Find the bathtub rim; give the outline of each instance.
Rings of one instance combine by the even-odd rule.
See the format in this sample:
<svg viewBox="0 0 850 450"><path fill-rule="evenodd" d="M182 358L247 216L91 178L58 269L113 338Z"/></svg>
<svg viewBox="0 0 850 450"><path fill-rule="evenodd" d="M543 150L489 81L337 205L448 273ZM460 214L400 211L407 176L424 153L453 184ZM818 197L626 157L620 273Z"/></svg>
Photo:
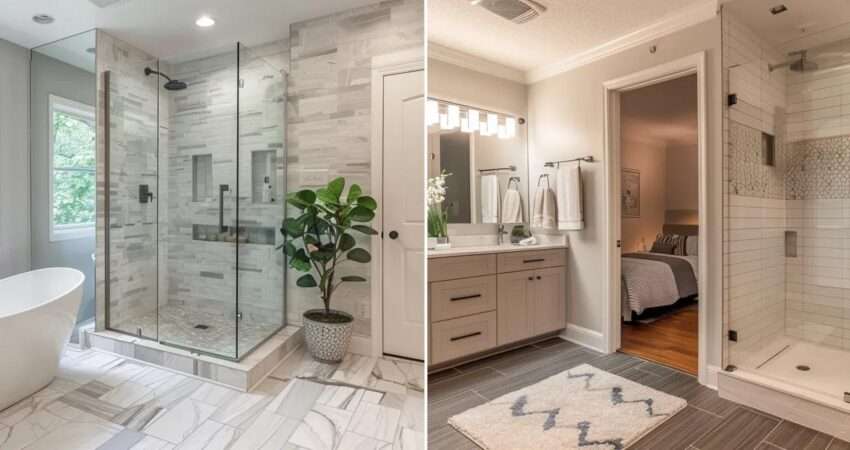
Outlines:
<svg viewBox="0 0 850 450"><path fill-rule="evenodd" d="M0 279L0 285L6 281L20 277L33 276L32 274L40 272L57 271L71 272L77 275L79 279L74 283L72 287L53 297L19 310L4 314L0 312L0 320L13 317L19 315L38 309L46 305L54 302L68 295L83 285L85 281L85 275L80 271L76 269L68 267L48 267L20 273Z"/></svg>

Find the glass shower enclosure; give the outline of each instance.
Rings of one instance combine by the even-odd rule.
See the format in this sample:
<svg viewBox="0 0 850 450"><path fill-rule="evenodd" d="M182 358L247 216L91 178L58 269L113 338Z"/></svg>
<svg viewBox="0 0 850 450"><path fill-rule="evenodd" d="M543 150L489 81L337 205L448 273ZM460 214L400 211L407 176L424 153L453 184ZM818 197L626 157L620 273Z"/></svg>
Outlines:
<svg viewBox="0 0 850 450"><path fill-rule="evenodd" d="M727 370L781 384L784 388L846 408L850 362L850 107L850 24L839 25L825 31L803 34L792 26L781 32L775 19L756 3L739 0L725 3L722 10L723 66L729 103L724 120L726 140L724 147L724 309L727 338L724 356Z"/></svg>
<svg viewBox="0 0 850 450"><path fill-rule="evenodd" d="M106 201L109 224L106 239L108 252L106 326L113 330L158 341L164 344L232 360L241 359L285 325L284 262L278 230L285 214L285 152L284 137L286 73L239 43L231 49L200 59L166 61L140 57L106 74L108 96L106 161L109 187Z"/></svg>

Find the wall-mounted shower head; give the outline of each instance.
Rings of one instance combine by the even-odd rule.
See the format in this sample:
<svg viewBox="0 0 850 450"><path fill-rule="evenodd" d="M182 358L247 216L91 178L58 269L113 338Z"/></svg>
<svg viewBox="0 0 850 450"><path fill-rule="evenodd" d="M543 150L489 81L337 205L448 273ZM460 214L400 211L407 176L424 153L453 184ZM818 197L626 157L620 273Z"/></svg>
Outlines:
<svg viewBox="0 0 850 450"><path fill-rule="evenodd" d="M145 76L150 76L151 74L155 74L160 76L166 79L167 81L164 85L165 89L173 91L182 90L188 87L185 82L177 80L173 80L168 76L163 73L154 70L148 67L144 69Z"/></svg>
<svg viewBox="0 0 850 450"><path fill-rule="evenodd" d="M800 50L787 54L790 56L798 56L795 59L778 64L769 64L768 68L771 73L773 70L784 67L789 67L790 70L796 72L803 72L814 71L818 69L818 64L807 59L807 50Z"/></svg>

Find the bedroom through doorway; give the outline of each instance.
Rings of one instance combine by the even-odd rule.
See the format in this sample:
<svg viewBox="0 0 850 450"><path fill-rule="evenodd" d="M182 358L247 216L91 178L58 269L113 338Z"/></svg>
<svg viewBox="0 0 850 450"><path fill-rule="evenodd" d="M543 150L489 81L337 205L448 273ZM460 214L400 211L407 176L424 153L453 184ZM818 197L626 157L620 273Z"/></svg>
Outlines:
<svg viewBox="0 0 850 450"><path fill-rule="evenodd" d="M620 93L620 189L621 209L620 232L621 304L620 351L696 375L699 367L699 300L698 296L699 175L698 81L696 74L690 74Z"/></svg>

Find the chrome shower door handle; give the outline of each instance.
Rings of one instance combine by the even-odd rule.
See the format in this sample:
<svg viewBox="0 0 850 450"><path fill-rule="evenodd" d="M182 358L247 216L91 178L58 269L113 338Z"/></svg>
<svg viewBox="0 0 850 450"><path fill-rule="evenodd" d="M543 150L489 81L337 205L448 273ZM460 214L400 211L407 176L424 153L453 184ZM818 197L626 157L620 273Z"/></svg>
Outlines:
<svg viewBox="0 0 850 450"><path fill-rule="evenodd" d="M224 193L229 191L229 185L225 184L220 184L219 187L219 228L222 233L226 231L224 224Z"/></svg>

